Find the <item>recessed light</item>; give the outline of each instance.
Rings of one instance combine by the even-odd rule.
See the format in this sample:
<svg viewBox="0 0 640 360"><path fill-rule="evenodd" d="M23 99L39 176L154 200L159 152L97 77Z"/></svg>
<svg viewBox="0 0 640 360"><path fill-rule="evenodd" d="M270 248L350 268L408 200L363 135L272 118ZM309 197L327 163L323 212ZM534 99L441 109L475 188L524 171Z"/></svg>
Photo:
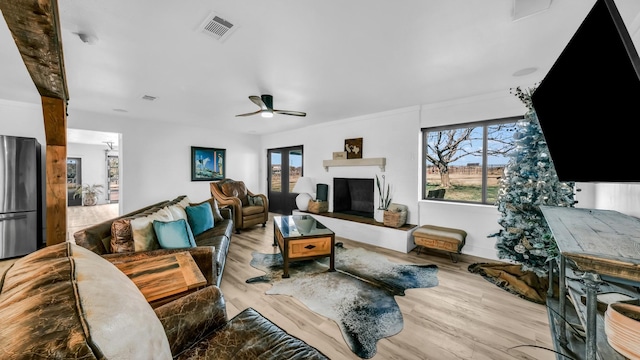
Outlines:
<svg viewBox="0 0 640 360"><path fill-rule="evenodd" d="M157 98L157 97L149 95L143 95L142 98L143 100L152 101L156 100Z"/></svg>
<svg viewBox="0 0 640 360"><path fill-rule="evenodd" d="M112 109L113 111L118 112L124 113L128 112L127 110L119 108L116 108Z"/></svg>
<svg viewBox="0 0 640 360"><path fill-rule="evenodd" d="M537 71L537 68L535 67L527 67L529 68L524 68L517 71L512 74L512 76L516 77L528 75L533 73Z"/></svg>

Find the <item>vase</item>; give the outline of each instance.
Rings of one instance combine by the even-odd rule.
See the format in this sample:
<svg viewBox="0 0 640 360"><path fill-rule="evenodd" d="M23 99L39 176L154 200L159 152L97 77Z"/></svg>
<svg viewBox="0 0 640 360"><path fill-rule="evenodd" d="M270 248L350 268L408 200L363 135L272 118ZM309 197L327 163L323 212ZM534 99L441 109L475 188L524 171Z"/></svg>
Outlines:
<svg viewBox="0 0 640 360"><path fill-rule="evenodd" d="M98 196L94 195L85 194L83 197L83 205L86 206L93 206L97 204L97 197Z"/></svg>
<svg viewBox="0 0 640 360"><path fill-rule="evenodd" d="M384 220L384 209L375 209L374 212L374 221L382 223Z"/></svg>

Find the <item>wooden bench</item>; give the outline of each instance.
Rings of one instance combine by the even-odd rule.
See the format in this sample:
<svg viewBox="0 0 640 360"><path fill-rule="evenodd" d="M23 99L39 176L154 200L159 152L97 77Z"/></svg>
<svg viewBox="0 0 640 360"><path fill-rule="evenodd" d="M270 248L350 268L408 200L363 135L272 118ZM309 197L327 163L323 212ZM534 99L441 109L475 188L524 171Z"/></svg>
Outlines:
<svg viewBox="0 0 640 360"><path fill-rule="evenodd" d="M458 261L457 257L465 243L467 234L466 231L458 229L429 225L423 225L416 229L413 233L414 242L418 250L418 254L420 254L422 248L441 250L448 252L453 263Z"/></svg>

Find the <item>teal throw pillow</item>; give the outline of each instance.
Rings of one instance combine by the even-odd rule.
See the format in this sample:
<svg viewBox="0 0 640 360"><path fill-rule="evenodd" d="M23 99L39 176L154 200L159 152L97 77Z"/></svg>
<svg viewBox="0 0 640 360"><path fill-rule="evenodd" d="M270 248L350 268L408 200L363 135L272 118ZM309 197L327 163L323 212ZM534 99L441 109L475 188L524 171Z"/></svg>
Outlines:
<svg viewBox="0 0 640 360"><path fill-rule="evenodd" d="M204 202L198 205L184 207L187 214L187 219L192 231L194 236L196 236L214 227L214 221L213 214L211 206L209 202Z"/></svg>
<svg viewBox="0 0 640 360"><path fill-rule="evenodd" d="M153 222L153 228L161 248L166 249L174 249L196 247L194 236L190 228L190 227L184 219L178 219L180 220L169 221L167 222L155 220Z"/></svg>
<svg viewBox="0 0 640 360"><path fill-rule="evenodd" d="M254 206L264 206L264 204L261 196L248 196L248 199L249 205Z"/></svg>

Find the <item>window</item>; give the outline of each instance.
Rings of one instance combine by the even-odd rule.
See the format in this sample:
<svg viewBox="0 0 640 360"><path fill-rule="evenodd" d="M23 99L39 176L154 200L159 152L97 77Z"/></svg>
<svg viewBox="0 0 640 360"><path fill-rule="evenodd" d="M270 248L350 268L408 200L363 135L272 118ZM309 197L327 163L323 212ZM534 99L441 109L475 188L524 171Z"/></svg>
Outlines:
<svg viewBox="0 0 640 360"><path fill-rule="evenodd" d="M514 136L516 132L516 123L524 117L520 116L459 125L428 128L422 129L423 143L423 199L452 201L489 204L495 204L500 186L500 179L509 160L509 154L514 148Z"/></svg>

